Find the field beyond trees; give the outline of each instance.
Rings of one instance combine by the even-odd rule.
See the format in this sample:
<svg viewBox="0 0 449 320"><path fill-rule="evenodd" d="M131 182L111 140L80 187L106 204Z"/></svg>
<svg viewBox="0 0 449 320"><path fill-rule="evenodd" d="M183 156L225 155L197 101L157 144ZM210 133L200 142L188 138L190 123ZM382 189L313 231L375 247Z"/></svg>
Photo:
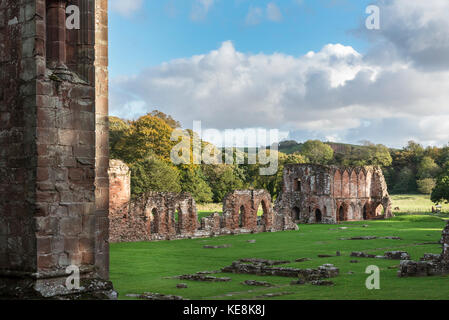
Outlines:
<svg viewBox="0 0 449 320"><path fill-rule="evenodd" d="M427 213L432 206L428 197L402 195L393 197L394 205L402 209L395 218L383 221L346 222L340 225L300 225L300 230L283 232L227 236L213 238L169 241L111 244L111 278L121 299L133 299L126 294L140 294L147 292L178 295L188 299L264 299L260 297L267 293L283 292L289 294L272 299L449 299L449 276L443 276L419 278L399 278L397 274L399 261L391 260L349 257L352 251L362 251L370 254L383 255L385 251L406 250L414 260L418 260L426 253L441 253L441 245L437 244L441 237L441 232L449 218L448 214L431 215ZM289 285L293 278L231 274L216 274L212 276L233 278L230 282L218 283L200 282L172 279L174 276L205 271L218 270L241 258L258 258L293 261L285 266L300 268L314 268L330 262L340 269L340 276L330 279L336 286L329 287L306 285ZM370 264L380 267L380 290L368 290L364 284L368 276L365 271ZM356 236L399 236L402 240L379 239L373 240L340 240ZM276 286L269 288L248 286L240 283L246 280L267 281ZM228 248L216 249L203 249L204 245L225 245L232 245ZM176 289L178 283L187 283L188 289ZM300 258L310 258L310 261L300 263L294 261ZM334 255L329 258L319 258L318 255ZM341 251L341 256L335 256L337 251ZM357 259L360 263L349 263ZM257 240L250 244L248 240ZM447 213L449 207L443 208ZM414 213L422 210L422 214Z"/></svg>

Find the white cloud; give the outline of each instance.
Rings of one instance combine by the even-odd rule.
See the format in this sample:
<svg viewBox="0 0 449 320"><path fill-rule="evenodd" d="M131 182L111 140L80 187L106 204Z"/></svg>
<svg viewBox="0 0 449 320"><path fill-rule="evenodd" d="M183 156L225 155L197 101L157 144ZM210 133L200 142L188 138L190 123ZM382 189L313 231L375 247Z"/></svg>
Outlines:
<svg viewBox="0 0 449 320"><path fill-rule="evenodd" d="M207 15L214 3L214 0L195 0L195 1L192 8L191 15L191 19L195 21L199 21L204 19Z"/></svg>
<svg viewBox="0 0 449 320"><path fill-rule="evenodd" d="M266 7L265 10L260 7L250 6L245 21L247 25L256 25L261 23L265 19L272 22L278 22L282 21L283 17L282 13L280 9L274 2L269 2Z"/></svg>
<svg viewBox="0 0 449 320"><path fill-rule="evenodd" d="M127 118L133 103L139 107L131 113L135 116L151 111L155 106L178 119L187 127L191 126L193 120L201 120L204 126L221 129L266 127L292 131L292 138L303 139L318 138L339 141L355 142L366 140L396 146L404 145L411 138L426 144L446 144L449 140L449 55L445 55L448 43L446 39L449 28L443 29L444 24L435 8L418 5L414 2L397 1L410 8L390 7L391 21L384 25L380 35L381 41L366 55L362 55L351 47L340 44L328 44L319 51L296 57L279 53L271 54L246 54L238 51L230 41L225 42L217 49L201 55L170 61L156 67L146 69L134 77L111 80L111 113ZM424 38L425 32L434 28L441 32L426 35L436 41L431 43ZM442 11L446 2L435 0L427 0ZM393 34L402 28L402 37ZM402 23L416 31L411 33Z"/></svg>
<svg viewBox="0 0 449 320"><path fill-rule="evenodd" d="M262 21L263 17L263 10L259 7L250 7L247 15L245 20L247 25L256 25L260 23Z"/></svg>
<svg viewBox="0 0 449 320"><path fill-rule="evenodd" d="M271 2L267 4L266 12L267 10L267 16L268 20L272 21L277 22L281 21L283 17L281 11L277 5L273 2Z"/></svg>
<svg viewBox="0 0 449 320"><path fill-rule="evenodd" d="M143 0L110 0L110 8L114 11L125 17L131 17L133 14L141 9L143 5Z"/></svg>

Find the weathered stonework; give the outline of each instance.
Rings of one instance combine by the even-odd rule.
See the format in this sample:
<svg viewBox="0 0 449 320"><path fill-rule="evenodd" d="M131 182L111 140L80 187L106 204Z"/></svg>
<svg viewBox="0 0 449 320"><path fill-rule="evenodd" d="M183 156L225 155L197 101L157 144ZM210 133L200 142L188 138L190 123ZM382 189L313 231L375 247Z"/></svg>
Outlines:
<svg viewBox="0 0 449 320"><path fill-rule="evenodd" d="M66 0L0 0L0 296L11 298L49 298L57 296L69 296L76 298L81 296L106 297L113 287L108 280L109 253L108 238L108 179L107 175L108 157L107 100L107 79L98 74L107 72L107 51L100 50L98 43L107 48L107 0L75 0L70 3L79 6L81 13L81 29L66 30ZM69 291L65 288L66 267L70 265L79 266L81 273L81 279L84 289Z"/></svg>
<svg viewBox="0 0 449 320"><path fill-rule="evenodd" d="M282 193L276 202L275 211L285 216L289 216L298 223L335 223L345 221L352 221L373 219L392 216L391 203L386 184L382 171L379 167L369 167L341 168L333 166L325 166L305 164L295 164L285 166L283 177L283 186ZM382 208L385 214L381 213Z"/></svg>
<svg viewBox="0 0 449 320"><path fill-rule="evenodd" d="M442 254L438 255L434 254L425 254L421 261L403 260L400 265L400 269L398 272L398 277L430 276L439 275L445 275L449 274L449 222L448 222L442 233L441 243L443 248L442 250Z"/></svg>
<svg viewBox="0 0 449 320"><path fill-rule="evenodd" d="M109 203L110 209L110 242L165 240L189 238L207 237L217 235L294 230L298 228L292 221L290 217L276 214L272 209L271 198L268 192L264 190L257 190L235 191L226 196L223 203L223 215L215 213L198 221L197 208L194 200L188 193L151 192L137 199L132 200L130 194L130 170L123 162L116 160L111 160L109 169L110 191ZM259 206L263 211L263 215L258 217Z"/></svg>

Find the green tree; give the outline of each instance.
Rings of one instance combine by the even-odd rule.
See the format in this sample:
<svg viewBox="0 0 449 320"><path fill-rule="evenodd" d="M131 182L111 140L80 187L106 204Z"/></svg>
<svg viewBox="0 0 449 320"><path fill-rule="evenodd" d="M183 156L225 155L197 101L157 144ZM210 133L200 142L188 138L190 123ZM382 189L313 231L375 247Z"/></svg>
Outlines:
<svg viewBox="0 0 449 320"><path fill-rule="evenodd" d="M142 160L150 156L155 155L166 161L170 161L170 152L176 142L170 140L173 129L163 120L157 117L150 115L146 115L131 123L130 129L125 134L121 140L116 144L116 148L125 162L130 163Z"/></svg>
<svg viewBox="0 0 449 320"><path fill-rule="evenodd" d="M437 180L436 185L432 192L431 196L431 200L435 203L441 203L445 202L448 203L449 201L449 162L445 162L447 163L444 166L443 171L439 176Z"/></svg>
<svg viewBox="0 0 449 320"><path fill-rule="evenodd" d="M203 170L209 185L213 193L213 202L222 202L225 196L230 192L237 190L245 189L247 186L241 178L236 174L234 166L230 165L204 165Z"/></svg>
<svg viewBox="0 0 449 320"><path fill-rule="evenodd" d="M399 175L395 184L394 189L393 189L395 193L404 193L416 191L416 182L415 175L413 171L413 170L408 167L405 167L400 170Z"/></svg>
<svg viewBox="0 0 449 320"><path fill-rule="evenodd" d="M417 175L418 179L435 178L439 175L441 169L434 160L430 157L428 156L424 156L426 157L423 157L419 164L417 168Z"/></svg>
<svg viewBox="0 0 449 320"><path fill-rule="evenodd" d="M121 119L117 117L112 117L112 115L109 119L109 139L110 155L111 159L123 159L119 149L116 147L119 141L124 138L125 134L129 131L130 127L129 121Z"/></svg>
<svg viewBox="0 0 449 320"><path fill-rule="evenodd" d="M131 172L131 192L134 198L150 191L171 192L181 192L180 179L178 170L166 162L157 158L158 157L151 156L146 159L135 162L130 166Z"/></svg>
<svg viewBox="0 0 449 320"><path fill-rule="evenodd" d="M425 179L417 180L417 183L418 191L423 194L430 195L435 187L436 185L436 180L432 178L423 178Z"/></svg>
<svg viewBox="0 0 449 320"><path fill-rule="evenodd" d="M324 165L329 163L333 158L334 152L332 148L328 145L318 140L309 140L303 144L301 150L301 154L308 159L311 163L316 164L322 164Z"/></svg>
<svg viewBox="0 0 449 320"><path fill-rule="evenodd" d="M182 191L190 193L197 203L208 203L212 202L213 198L213 193L210 187L205 180L204 174L202 172L200 167L194 167L190 166L183 169L181 175L181 185Z"/></svg>
<svg viewBox="0 0 449 320"><path fill-rule="evenodd" d="M151 116L160 118L161 119L165 122L173 129L181 128L181 123L175 120L169 115L166 114L158 110L155 110L150 113Z"/></svg>

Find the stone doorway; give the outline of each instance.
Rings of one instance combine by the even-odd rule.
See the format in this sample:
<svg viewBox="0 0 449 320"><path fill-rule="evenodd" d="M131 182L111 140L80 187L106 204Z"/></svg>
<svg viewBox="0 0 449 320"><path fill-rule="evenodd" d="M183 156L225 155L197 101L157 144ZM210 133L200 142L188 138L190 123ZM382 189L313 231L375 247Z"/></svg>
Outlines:
<svg viewBox="0 0 449 320"><path fill-rule="evenodd" d="M322 221L322 213L320 209L316 209L315 214L315 219L316 223L321 223Z"/></svg>

